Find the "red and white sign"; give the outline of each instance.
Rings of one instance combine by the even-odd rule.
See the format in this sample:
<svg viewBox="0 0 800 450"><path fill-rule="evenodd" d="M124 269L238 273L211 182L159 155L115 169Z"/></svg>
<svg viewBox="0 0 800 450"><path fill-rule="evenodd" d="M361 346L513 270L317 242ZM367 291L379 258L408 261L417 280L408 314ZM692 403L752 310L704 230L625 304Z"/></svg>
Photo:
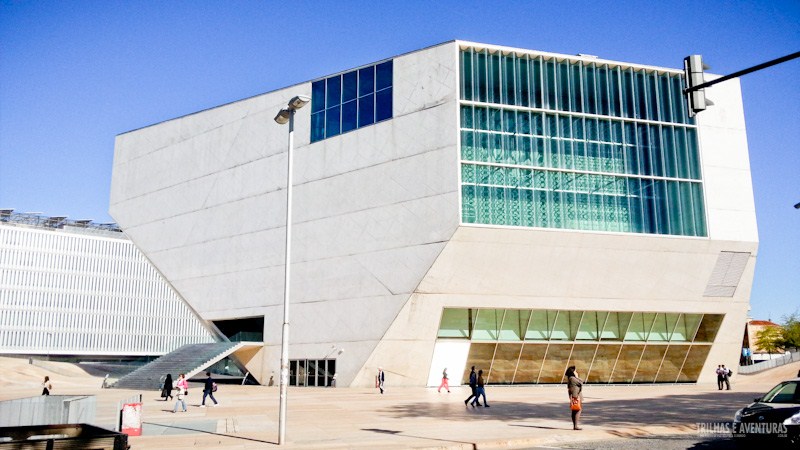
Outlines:
<svg viewBox="0 0 800 450"><path fill-rule="evenodd" d="M130 436L141 436L142 432L142 403L127 403L122 406L121 432Z"/></svg>

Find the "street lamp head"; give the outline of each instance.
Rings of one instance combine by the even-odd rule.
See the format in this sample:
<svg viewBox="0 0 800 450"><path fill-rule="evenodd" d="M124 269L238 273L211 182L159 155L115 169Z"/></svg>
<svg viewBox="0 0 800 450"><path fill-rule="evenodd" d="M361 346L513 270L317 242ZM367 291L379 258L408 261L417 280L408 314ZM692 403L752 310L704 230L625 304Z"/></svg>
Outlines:
<svg viewBox="0 0 800 450"><path fill-rule="evenodd" d="M303 95L299 95L294 97L289 101L288 105L290 109L296 110L301 108L307 104L311 100L310 97Z"/></svg>
<svg viewBox="0 0 800 450"><path fill-rule="evenodd" d="M281 125L288 123L290 119L291 113L291 112L288 108L284 108L279 111L279 113L275 116L274 121Z"/></svg>
<svg viewBox="0 0 800 450"><path fill-rule="evenodd" d="M794 205L795 210L796 209L800 209L800 203L798 203Z"/></svg>

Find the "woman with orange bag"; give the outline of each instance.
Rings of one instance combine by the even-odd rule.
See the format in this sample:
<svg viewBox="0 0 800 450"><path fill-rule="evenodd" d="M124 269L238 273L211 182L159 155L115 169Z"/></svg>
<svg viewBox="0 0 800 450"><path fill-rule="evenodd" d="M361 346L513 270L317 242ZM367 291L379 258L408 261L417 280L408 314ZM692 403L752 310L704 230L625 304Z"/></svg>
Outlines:
<svg viewBox="0 0 800 450"><path fill-rule="evenodd" d="M573 430L582 430L579 426L579 421L582 408L582 389L583 381L578 376L575 366L571 366L567 368L565 375L567 378L567 383L573 426Z"/></svg>

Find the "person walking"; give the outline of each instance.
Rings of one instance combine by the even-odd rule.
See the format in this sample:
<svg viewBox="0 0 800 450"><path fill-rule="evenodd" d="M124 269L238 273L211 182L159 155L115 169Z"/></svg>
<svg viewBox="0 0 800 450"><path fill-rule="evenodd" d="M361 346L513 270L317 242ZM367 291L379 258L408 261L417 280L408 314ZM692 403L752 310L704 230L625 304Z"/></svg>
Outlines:
<svg viewBox="0 0 800 450"><path fill-rule="evenodd" d="M732 371L729 369L724 366L726 365L721 365L722 374L722 378L727 390L730 390L730 376L732 375ZM721 390L721 385L720 388Z"/></svg>
<svg viewBox="0 0 800 450"><path fill-rule="evenodd" d="M477 400L477 376L475 370L475 366L471 366L471 371L469 377L469 385L471 389L471 394L465 401L464 399L465 406L470 403L470 400L474 398Z"/></svg>
<svg viewBox="0 0 800 450"><path fill-rule="evenodd" d="M380 366L376 377L376 382L381 394L385 393L384 392L384 388L385 376L384 372Z"/></svg>
<svg viewBox="0 0 800 450"><path fill-rule="evenodd" d="M172 399L173 397L171 393L173 389L173 380L171 374L167 374L163 386L161 396L163 397L165 402Z"/></svg>
<svg viewBox="0 0 800 450"><path fill-rule="evenodd" d="M186 394L188 393L188 383L186 379L185 380L185 375L181 373L178 378L174 385L177 392L176 395L176 401L175 405L173 409L173 413L177 413L178 405L181 405L183 412L186 412L187 410L186 404L184 399Z"/></svg>
<svg viewBox="0 0 800 450"><path fill-rule="evenodd" d="M489 407L488 403L486 399L485 388L485 381L482 375L483 373L482 369L478 371L477 377L477 381L476 394L472 404L473 407L477 406L481 406L479 402L479 397L482 396L483 398L483 407Z"/></svg>
<svg viewBox="0 0 800 450"><path fill-rule="evenodd" d="M50 380L49 376L45 376L43 381L41 385L43 389L41 395L49 396L52 389L52 384Z"/></svg>
<svg viewBox="0 0 800 450"><path fill-rule="evenodd" d="M565 375L567 379L568 394L570 399L570 406L573 425L573 430L582 430L579 426L579 422L582 409L583 398L582 397L582 390L583 380L580 379L574 365L567 368Z"/></svg>
<svg viewBox="0 0 800 450"><path fill-rule="evenodd" d="M212 378L211 373L207 371L206 374L207 377L204 384L203 395L202 401L200 407L205 408L206 397L210 397L213 402L216 407L218 404L217 400L214 397L213 392L216 391L216 384Z"/></svg>
<svg viewBox="0 0 800 450"><path fill-rule="evenodd" d="M438 392L440 393L442 386L446 389L448 393L450 393L448 379L447 370L446 366L443 371L442 380L440 385L437 391Z"/></svg>
<svg viewBox="0 0 800 450"><path fill-rule="evenodd" d="M718 365L718 367L716 370L718 389L718 390L722 390L723 388L724 379L723 376L722 365Z"/></svg>

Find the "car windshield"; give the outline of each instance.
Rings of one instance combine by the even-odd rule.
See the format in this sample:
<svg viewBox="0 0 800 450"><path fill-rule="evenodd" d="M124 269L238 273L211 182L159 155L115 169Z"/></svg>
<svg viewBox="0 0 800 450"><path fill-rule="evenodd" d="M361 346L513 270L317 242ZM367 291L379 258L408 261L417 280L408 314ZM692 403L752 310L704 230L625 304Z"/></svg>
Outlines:
<svg viewBox="0 0 800 450"><path fill-rule="evenodd" d="M782 383L775 387L762 397L762 402L769 403L800 403L800 389L798 389L798 381L790 381Z"/></svg>

